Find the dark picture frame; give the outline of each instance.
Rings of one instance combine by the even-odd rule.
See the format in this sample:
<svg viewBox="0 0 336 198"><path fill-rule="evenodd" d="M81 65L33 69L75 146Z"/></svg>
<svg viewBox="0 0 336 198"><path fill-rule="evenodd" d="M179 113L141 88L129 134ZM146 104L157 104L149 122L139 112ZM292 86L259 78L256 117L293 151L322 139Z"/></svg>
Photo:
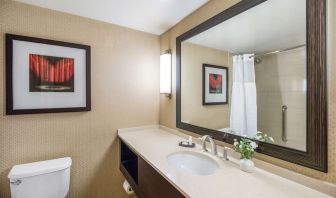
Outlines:
<svg viewBox="0 0 336 198"><path fill-rule="evenodd" d="M328 172L328 124L327 91L326 40L326 0L306 0L306 29L307 35L306 39L307 51L307 124L306 151L303 151L264 142L258 142L258 147L257 152L264 154L303 166L323 172ZM176 127L185 130L193 132L202 135L210 135L217 140L232 144L234 139L242 138L233 134L222 132L207 128L198 126L188 123L182 122L181 115L181 43L186 40L223 22L237 15L268 0L245 0L238 3L216 15L186 32L176 38L176 102Z"/></svg>
<svg viewBox="0 0 336 198"><path fill-rule="evenodd" d="M228 77L229 79L228 71L229 73L228 67L209 64L203 64L202 67L202 104L205 105L217 105L228 104ZM215 102L208 99L211 95L220 96L226 96L220 98L225 100L221 101L217 101ZM210 69L217 70L217 72L207 73L207 69ZM225 75L224 77L220 71L221 70L225 71ZM213 86L211 85L214 84Z"/></svg>
<svg viewBox="0 0 336 198"><path fill-rule="evenodd" d="M26 114L49 113L71 112L90 111L91 107L91 51L90 46L86 45L72 43L25 36L12 34L5 34L6 44L6 115ZM63 105L60 104L56 107L39 108L39 107L30 108L20 107L19 108L14 106L14 100L25 100L25 98L15 96L13 89L14 85L17 81L14 75L18 74L14 72L15 68L14 64L21 66L26 67L28 72L22 75L28 76L22 84L20 89L32 95L36 93L33 97L42 97L45 93L50 94L43 99L47 101L50 97L54 100L44 106L48 106L51 103L57 103L62 96L61 94L67 94L66 96L75 98L78 96L70 94L76 94L80 91L75 91L76 85L74 83L75 73L79 71L73 68L75 67L82 67L80 70L81 72L77 80L82 78L81 85L85 91L85 93L78 93L81 97L81 105L58 107ZM52 56L43 54L44 49L48 49L49 46L54 47L60 47L71 51L72 50L79 54L76 50L81 50L81 57L79 62L77 65L74 63L75 59L73 58L64 57ZM18 59L18 57L13 50L21 47L15 47L17 42L27 43L26 51L30 53L21 53L25 56L19 56L20 59L24 59L25 64L18 64L16 59L14 61L14 56ZM44 46L37 50L42 53L38 54L34 53L34 50L30 51L29 46L33 46L35 45ZM37 73L32 72L32 67L37 67ZM37 63L34 65L34 58L39 59ZM62 74L56 75L56 71L62 71ZM54 80L55 76L59 77L61 80ZM48 76L44 78L39 76L38 74ZM31 99L27 98L28 104ZM44 67L44 72L40 69ZM43 86L41 81L45 83Z"/></svg>

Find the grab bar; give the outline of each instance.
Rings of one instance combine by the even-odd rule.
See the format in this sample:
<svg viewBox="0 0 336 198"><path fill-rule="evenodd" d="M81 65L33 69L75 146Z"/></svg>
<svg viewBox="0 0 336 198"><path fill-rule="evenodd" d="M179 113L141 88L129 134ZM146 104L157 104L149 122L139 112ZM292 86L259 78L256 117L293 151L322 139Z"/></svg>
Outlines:
<svg viewBox="0 0 336 198"><path fill-rule="evenodd" d="M286 142L288 141L287 136L287 107L288 106L284 105L282 107L282 139L285 143Z"/></svg>

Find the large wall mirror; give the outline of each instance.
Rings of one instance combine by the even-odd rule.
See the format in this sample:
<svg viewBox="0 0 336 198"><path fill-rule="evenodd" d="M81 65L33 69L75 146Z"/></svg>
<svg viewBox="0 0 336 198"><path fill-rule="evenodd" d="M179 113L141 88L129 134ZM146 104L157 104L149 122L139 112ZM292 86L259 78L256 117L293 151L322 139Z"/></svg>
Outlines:
<svg viewBox="0 0 336 198"><path fill-rule="evenodd" d="M244 0L178 37L177 46L177 127L203 135L208 134L212 135L215 139L231 143L234 138L246 137L259 141L259 152L322 171L327 172L327 111L326 78L326 46L325 39L326 1L320 0Z"/></svg>

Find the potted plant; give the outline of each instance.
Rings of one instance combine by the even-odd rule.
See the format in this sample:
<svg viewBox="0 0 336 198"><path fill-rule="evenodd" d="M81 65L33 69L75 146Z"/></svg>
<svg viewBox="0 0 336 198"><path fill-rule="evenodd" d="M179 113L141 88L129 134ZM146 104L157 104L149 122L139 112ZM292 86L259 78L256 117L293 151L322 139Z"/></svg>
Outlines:
<svg viewBox="0 0 336 198"><path fill-rule="evenodd" d="M240 166L241 170L245 171L246 172L253 172L254 168L254 163L252 160L255 150L258 146L255 142L249 139L245 138L241 138L239 141L236 139L234 139L234 149L235 151L240 153L241 155Z"/></svg>

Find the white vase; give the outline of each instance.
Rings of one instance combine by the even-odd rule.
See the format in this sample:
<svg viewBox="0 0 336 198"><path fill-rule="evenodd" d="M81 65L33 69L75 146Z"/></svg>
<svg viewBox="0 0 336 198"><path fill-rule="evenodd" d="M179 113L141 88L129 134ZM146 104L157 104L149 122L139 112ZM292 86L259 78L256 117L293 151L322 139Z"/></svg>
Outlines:
<svg viewBox="0 0 336 198"><path fill-rule="evenodd" d="M252 160L248 159L241 159L240 162L240 169L246 172L251 173L254 171L254 162Z"/></svg>

